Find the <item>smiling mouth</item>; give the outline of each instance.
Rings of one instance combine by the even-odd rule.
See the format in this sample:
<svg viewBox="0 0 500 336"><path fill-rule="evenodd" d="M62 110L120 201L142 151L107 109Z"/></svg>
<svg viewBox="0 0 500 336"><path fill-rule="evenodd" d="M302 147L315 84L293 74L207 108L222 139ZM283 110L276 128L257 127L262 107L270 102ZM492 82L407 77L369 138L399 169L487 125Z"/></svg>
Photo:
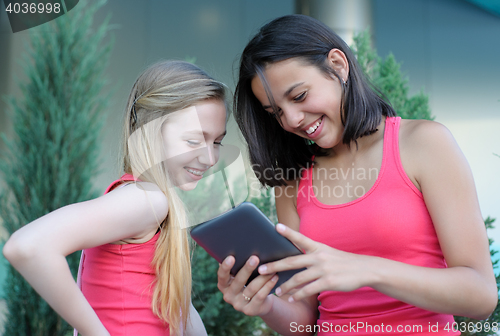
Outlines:
<svg viewBox="0 0 500 336"><path fill-rule="evenodd" d="M320 119L315 122L317 123L315 123L306 130L305 131L307 135L312 135L317 129L321 124L323 119L323 117L320 118Z"/></svg>
<svg viewBox="0 0 500 336"><path fill-rule="evenodd" d="M206 170L201 171L203 170L198 170L191 168L189 168L185 167L186 170L190 173L197 176L203 176L203 175L205 171Z"/></svg>

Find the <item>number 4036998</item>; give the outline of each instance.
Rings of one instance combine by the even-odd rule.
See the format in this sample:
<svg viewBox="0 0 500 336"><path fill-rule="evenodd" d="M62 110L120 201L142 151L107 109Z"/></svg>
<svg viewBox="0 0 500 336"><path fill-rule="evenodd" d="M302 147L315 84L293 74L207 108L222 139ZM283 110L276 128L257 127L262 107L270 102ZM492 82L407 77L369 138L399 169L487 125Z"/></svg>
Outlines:
<svg viewBox="0 0 500 336"><path fill-rule="evenodd" d="M39 4L33 3L9 3L5 10L10 14L13 13L17 14L21 13L25 14L29 13L33 14L38 13L60 13L61 9L61 3L37 3Z"/></svg>
<svg viewBox="0 0 500 336"><path fill-rule="evenodd" d="M453 331L456 332L458 331L463 332L469 331L470 332L480 332L482 331L487 332L491 331L495 332L499 331L499 326L497 322L489 323L491 322L467 322L469 323L463 322L458 323L454 322L452 323L447 323L443 329L449 332Z"/></svg>

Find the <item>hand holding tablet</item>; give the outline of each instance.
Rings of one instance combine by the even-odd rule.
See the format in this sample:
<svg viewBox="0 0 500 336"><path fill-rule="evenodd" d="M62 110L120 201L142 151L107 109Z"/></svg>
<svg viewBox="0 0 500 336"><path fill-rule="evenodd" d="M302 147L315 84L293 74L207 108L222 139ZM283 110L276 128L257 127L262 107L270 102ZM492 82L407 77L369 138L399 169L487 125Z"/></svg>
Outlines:
<svg viewBox="0 0 500 336"><path fill-rule="evenodd" d="M192 238L214 258L221 264L227 256L231 255L235 257L235 263L231 270L231 275L235 276L252 254L260 259L260 265L279 260L289 256L303 254L295 245L277 232L273 223L254 205L248 202L244 202L231 210L192 229L191 234ZM272 291L297 273L303 270L302 269L278 272L279 279ZM248 279L247 285L259 274L256 269Z"/></svg>

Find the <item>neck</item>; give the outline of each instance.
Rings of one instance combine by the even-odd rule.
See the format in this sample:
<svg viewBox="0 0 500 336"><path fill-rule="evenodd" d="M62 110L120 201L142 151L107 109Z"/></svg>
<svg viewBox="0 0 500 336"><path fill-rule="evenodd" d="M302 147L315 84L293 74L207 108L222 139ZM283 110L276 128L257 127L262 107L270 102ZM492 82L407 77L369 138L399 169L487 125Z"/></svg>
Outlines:
<svg viewBox="0 0 500 336"><path fill-rule="evenodd" d="M378 126L376 131L369 135L358 138L355 143L353 140L349 145L341 143L332 148L327 150L328 152L328 156L332 157L347 156L354 157L363 153L367 151L372 148L373 144L382 139L383 140L384 133L385 127L386 117L382 117L382 120Z"/></svg>

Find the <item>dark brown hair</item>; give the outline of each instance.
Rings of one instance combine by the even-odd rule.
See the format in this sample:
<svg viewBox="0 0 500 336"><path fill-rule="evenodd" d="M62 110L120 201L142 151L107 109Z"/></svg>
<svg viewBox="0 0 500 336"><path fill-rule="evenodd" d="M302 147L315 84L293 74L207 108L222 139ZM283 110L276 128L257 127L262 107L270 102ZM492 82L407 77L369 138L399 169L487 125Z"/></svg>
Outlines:
<svg viewBox="0 0 500 336"><path fill-rule="evenodd" d="M307 167L311 164L313 155L323 155L322 151L308 140L284 130L277 119L271 114L265 111L253 93L251 87L251 80L258 75L266 89L267 83L263 75L266 66L287 59L296 58L305 63L316 67L329 76L335 76L342 84L343 95L341 104L342 108L341 118L344 125L342 142L349 145L361 136L372 134L380 123L383 116L396 116L394 109L378 95L360 68L354 55L345 42L328 27L319 21L305 15L288 15L276 19L263 26L247 45L242 54L240 64L239 77L235 93L234 110L236 120L248 144L252 166L261 183L268 186L284 185L286 181L296 179L301 168ZM338 49L344 53L349 65L349 74L345 85L337 73L327 64L327 56L331 49ZM273 106L273 98L268 98Z"/></svg>

